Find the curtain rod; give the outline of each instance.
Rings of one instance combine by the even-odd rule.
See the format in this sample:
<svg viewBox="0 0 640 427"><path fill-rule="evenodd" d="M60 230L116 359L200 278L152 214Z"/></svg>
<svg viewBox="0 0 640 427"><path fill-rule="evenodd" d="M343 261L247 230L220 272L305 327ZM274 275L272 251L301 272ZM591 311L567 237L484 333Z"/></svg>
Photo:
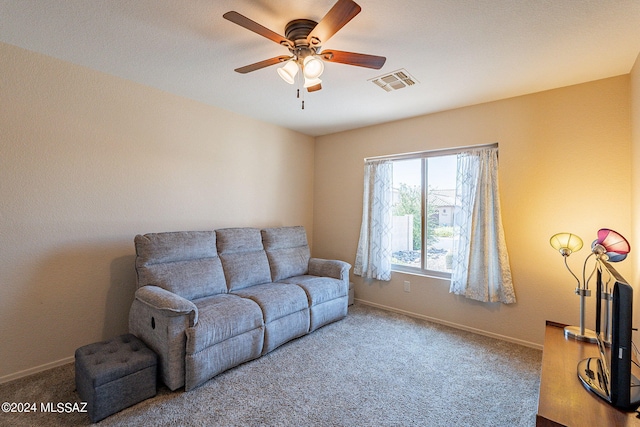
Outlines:
<svg viewBox="0 0 640 427"><path fill-rule="evenodd" d="M497 141L496 143L477 145L449 148L438 149L415 152L397 154L368 157L363 160L366 162L376 160L398 160L415 158L437 156L452 154L456 154L462 151L478 150L481 149L498 147Z"/></svg>

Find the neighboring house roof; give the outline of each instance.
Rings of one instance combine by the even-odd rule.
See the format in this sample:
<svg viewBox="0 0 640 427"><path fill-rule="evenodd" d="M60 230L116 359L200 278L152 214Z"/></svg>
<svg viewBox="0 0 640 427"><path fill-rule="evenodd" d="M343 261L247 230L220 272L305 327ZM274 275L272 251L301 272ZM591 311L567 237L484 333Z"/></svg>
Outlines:
<svg viewBox="0 0 640 427"><path fill-rule="evenodd" d="M430 189L430 198L429 202L437 207L450 207L455 206L455 189Z"/></svg>

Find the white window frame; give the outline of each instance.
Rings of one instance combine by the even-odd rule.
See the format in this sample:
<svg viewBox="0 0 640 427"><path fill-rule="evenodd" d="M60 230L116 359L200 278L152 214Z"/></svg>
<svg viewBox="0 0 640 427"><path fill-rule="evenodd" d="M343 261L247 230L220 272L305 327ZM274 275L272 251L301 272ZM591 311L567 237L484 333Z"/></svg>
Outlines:
<svg viewBox="0 0 640 427"><path fill-rule="evenodd" d="M439 157L459 154L470 149L497 147L498 143L490 144L441 149L398 154L385 156L371 157L364 160L387 160L396 161L416 159L422 159L421 166L422 179L421 180L421 209L422 213L421 224L422 251L421 252L421 267L415 267L392 263L391 268L392 272L399 272L438 278L447 279L451 279L451 273L435 270L425 268L426 264L426 258L427 238L426 233L427 219L424 214L427 210L428 174L428 162L425 160L432 157Z"/></svg>

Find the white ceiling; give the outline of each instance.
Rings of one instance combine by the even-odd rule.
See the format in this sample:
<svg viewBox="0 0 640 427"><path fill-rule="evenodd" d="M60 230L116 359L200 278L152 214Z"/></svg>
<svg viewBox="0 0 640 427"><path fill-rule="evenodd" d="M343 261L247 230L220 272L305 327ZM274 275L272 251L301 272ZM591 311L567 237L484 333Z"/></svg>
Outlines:
<svg viewBox="0 0 640 427"><path fill-rule="evenodd" d="M281 81L274 66L243 75L233 69L289 52L285 48L222 18L224 13L233 9L281 35L291 19L305 18L320 21L336 0L0 0L0 41L45 54L284 127L315 136L629 73L640 50L640 0L356 0L363 10L322 47L384 56L388 59L381 71L327 62L323 76L323 90L305 95L305 109L301 110L295 87ZM419 81L418 85L388 93L367 80L403 67Z"/></svg>

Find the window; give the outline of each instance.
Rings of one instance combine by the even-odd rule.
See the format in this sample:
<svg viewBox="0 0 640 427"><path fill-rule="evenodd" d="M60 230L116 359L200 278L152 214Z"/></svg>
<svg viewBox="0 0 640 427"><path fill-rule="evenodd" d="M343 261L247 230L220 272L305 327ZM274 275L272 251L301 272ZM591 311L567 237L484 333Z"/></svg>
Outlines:
<svg viewBox="0 0 640 427"><path fill-rule="evenodd" d="M455 194L457 161L456 154L442 154L434 152L432 156L424 157L426 153L421 153L421 157L407 158L393 160L392 237L392 270L412 272L449 278L452 270L453 220L456 208Z"/></svg>
<svg viewBox="0 0 640 427"><path fill-rule="evenodd" d="M511 303L516 302L500 210L498 182L498 144L494 144L438 151L365 158L364 173L362 222L353 273L367 279L390 281L392 271L406 271L450 278L450 292L477 301Z"/></svg>

